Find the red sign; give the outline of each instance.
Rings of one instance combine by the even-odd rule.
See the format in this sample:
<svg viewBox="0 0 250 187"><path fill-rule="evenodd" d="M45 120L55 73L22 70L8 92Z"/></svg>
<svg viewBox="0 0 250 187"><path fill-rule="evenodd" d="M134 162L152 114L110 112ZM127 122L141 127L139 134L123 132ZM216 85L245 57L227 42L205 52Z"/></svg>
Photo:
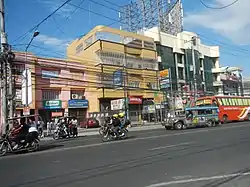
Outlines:
<svg viewBox="0 0 250 187"><path fill-rule="evenodd" d="M129 96L129 104L142 104L142 97L140 96Z"/></svg>

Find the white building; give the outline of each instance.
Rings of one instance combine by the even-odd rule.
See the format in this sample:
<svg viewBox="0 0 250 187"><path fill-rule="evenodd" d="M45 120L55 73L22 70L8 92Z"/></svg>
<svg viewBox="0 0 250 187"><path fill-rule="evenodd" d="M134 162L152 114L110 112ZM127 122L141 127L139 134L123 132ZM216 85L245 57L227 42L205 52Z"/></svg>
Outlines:
<svg viewBox="0 0 250 187"><path fill-rule="evenodd" d="M159 58L160 64L159 63L160 70L162 70L170 68L172 73L171 76L172 82L172 86L175 91L185 92L183 89L184 85L189 85L190 91L194 90L194 82L198 83L197 84L197 90L204 93L214 95L215 93L213 81L213 69L217 69L220 67L219 58L220 54L219 50L219 46L208 46L203 44L197 34L190 32L185 31L180 33L176 36L171 35L161 32L159 32L157 27L156 27L140 33L153 38L157 45L157 50ZM195 61L195 66L193 65L193 61ZM192 54L192 46L194 50Z"/></svg>
<svg viewBox="0 0 250 187"><path fill-rule="evenodd" d="M240 68L236 67L230 67L226 66L228 67L222 67L213 69L213 84L216 92L220 95L243 95L242 75L242 71Z"/></svg>

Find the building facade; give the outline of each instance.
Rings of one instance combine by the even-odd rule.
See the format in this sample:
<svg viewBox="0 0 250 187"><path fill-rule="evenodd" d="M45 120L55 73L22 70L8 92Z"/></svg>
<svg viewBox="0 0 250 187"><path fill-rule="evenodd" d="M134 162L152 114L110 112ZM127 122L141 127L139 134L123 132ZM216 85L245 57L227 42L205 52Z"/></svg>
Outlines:
<svg viewBox="0 0 250 187"><path fill-rule="evenodd" d="M17 116L24 115L23 111L24 107L21 100L22 96L22 73L25 68L29 68L31 72L32 82L32 103L29 104L30 114L39 114L45 121L49 121L56 117L69 116L75 116L79 118L80 122L84 121L86 117L89 104L88 100L86 99L85 90L87 84L86 80L85 67L81 62L77 61L73 61L62 59L54 59L38 57L28 53L26 61L24 53L16 53L15 66L17 70L16 77L16 112Z"/></svg>
<svg viewBox="0 0 250 187"><path fill-rule="evenodd" d="M199 95L210 94L214 94L215 92L213 85L213 74L212 69L220 67L219 60L219 46L209 46L202 44L197 34L190 32L185 31L180 33L175 36L161 32L159 32L158 28L154 26L154 28L141 32L145 35L154 38L155 42L156 42L159 62L159 70L170 69L171 71L170 80L172 84L172 91L180 95L185 96L185 92L193 95L195 91ZM196 81L197 88L194 87Z"/></svg>
<svg viewBox="0 0 250 187"><path fill-rule="evenodd" d="M85 92L91 95L88 99L90 102L89 112L99 112L112 111L113 106L111 101L124 98L128 102L125 102L125 107L128 112L131 119L139 121L142 116L142 112L144 103L150 101L154 102L155 96L159 89L158 82L158 68L156 46L153 39L149 37L103 26L97 26L87 34L85 36L74 41L68 46L67 53L69 59L83 60L88 61L88 70L87 74L92 78L91 80L97 82L97 88L87 87Z"/></svg>
<svg viewBox="0 0 250 187"><path fill-rule="evenodd" d="M242 78L242 71L240 68L236 67L222 67L218 68L215 68L211 71L213 71L213 82L215 93L219 95L234 95L243 96L244 94Z"/></svg>

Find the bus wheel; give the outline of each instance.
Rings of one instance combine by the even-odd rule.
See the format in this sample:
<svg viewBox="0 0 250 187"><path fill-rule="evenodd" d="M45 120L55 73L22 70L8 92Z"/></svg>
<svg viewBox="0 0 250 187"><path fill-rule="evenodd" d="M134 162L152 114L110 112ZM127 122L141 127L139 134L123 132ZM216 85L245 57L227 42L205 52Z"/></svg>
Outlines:
<svg viewBox="0 0 250 187"><path fill-rule="evenodd" d="M227 115L223 115L223 123L228 123L228 116Z"/></svg>
<svg viewBox="0 0 250 187"><path fill-rule="evenodd" d="M177 130L181 130L183 126L182 122L177 122L175 125L175 129Z"/></svg>

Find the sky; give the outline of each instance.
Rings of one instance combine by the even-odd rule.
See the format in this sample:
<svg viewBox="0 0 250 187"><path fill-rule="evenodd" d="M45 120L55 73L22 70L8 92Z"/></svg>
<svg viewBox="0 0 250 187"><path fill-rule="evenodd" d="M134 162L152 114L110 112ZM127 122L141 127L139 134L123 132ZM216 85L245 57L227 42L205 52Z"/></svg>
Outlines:
<svg viewBox="0 0 250 187"><path fill-rule="evenodd" d="M73 40L85 34L97 25L108 25L112 24L112 27L119 28L120 25L118 15L118 11L121 6L130 3L130 0L72 0L71 4L83 7L80 9L68 4L55 14L49 18L37 28L31 31L33 27L67 0L5 0L5 9L6 31L8 37L8 41L12 46L14 50L24 51L35 30L39 30L40 34L34 40L28 51L32 52L40 56L48 56L60 58L64 58L67 45ZM243 75L250 77L249 58L250 60L250 10L250 0L240 0L230 7L223 9L210 9L203 6L200 0L182 0L184 12L184 30L195 32L199 35L202 42L207 45L220 45L220 62L221 66L236 66L243 69ZM208 5L212 7L220 7L229 4L235 0L202 0Z"/></svg>

